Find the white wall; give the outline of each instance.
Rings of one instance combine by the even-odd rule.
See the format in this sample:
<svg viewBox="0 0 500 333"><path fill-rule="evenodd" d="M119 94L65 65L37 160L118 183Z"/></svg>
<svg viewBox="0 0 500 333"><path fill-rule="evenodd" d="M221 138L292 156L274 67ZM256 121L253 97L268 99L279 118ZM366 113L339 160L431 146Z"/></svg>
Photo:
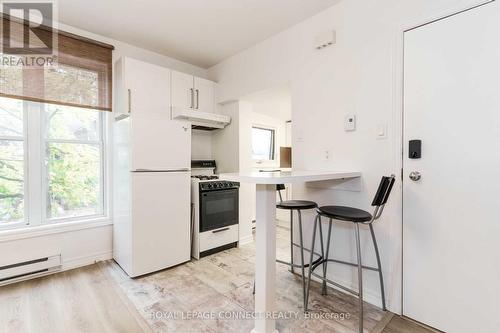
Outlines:
<svg viewBox="0 0 500 333"><path fill-rule="evenodd" d="M210 76L220 83L219 101L235 100L250 93L289 83L292 96L293 144L293 166L297 169L326 170L335 167L362 171L362 192L313 189L294 185L294 197L316 200L320 204L351 205L367 209L381 176L400 172L401 130L402 30L483 1L475 0L433 0L411 1L389 0L350 0L345 1L210 68ZM390 311L401 312L401 202L399 178L398 183L382 219L374 225L379 239ZM353 230L346 224L335 227L335 255L354 260ZM320 32L332 29L337 31L337 45L316 51L313 46L314 37ZM365 274L366 300L379 304L379 288L376 274L369 272ZM335 278L349 284L356 283L355 272L349 268L335 267ZM365 229L363 235L363 262L370 265L376 262ZM357 114L358 127L355 132L344 132L343 119L347 113ZM375 131L378 124L387 124L389 136L384 140L377 140ZM306 223L306 239L310 239L311 224ZM325 151L329 151L331 158L325 161ZM312 213L304 217L312 222Z"/></svg>
<svg viewBox="0 0 500 333"><path fill-rule="evenodd" d="M6 231L0 232L0 266L53 254L62 253L63 269L68 269L92 263L96 260L112 259L112 216L95 224L71 224L43 226L39 228ZM150 51L145 50L114 40L60 24L59 29L114 45L113 58L115 60L122 56L127 56L205 78L208 76L206 70ZM108 114L108 136L112 139L112 117ZM112 143L110 142L108 148L108 163L112 154ZM110 199L107 211L111 212L112 203ZM112 175L110 174L109 180L112 181ZM112 170L109 165L108 170Z"/></svg>
<svg viewBox="0 0 500 333"><path fill-rule="evenodd" d="M214 131L212 138L212 142L213 156L217 163L217 173L226 173L237 172L239 169L239 112L239 102L231 102L220 106L219 111L220 113L231 117L231 123L223 129Z"/></svg>
<svg viewBox="0 0 500 333"><path fill-rule="evenodd" d="M192 130L191 151L192 159L194 160L213 159L212 144L212 131Z"/></svg>
<svg viewBox="0 0 500 333"><path fill-rule="evenodd" d="M291 94L289 85L287 83L286 85L252 93L241 98L240 101L244 101L252 103L253 112L261 114L286 121L291 119Z"/></svg>

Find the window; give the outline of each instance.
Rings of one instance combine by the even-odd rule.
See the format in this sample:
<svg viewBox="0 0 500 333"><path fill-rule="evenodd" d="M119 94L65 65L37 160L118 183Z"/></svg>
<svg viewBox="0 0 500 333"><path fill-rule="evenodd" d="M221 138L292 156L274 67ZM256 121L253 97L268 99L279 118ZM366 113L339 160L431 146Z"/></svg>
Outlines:
<svg viewBox="0 0 500 333"><path fill-rule="evenodd" d="M275 130L273 129L257 127L252 127L252 160L275 160Z"/></svg>
<svg viewBox="0 0 500 333"><path fill-rule="evenodd" d="M6 228L25 225L34 225L103 216L105 212L104 180L105 160L104 156L105 120L103 112L66 106L23 101L16 99L0 97L0 228ZM40 177L28 177L27 168L30 175L44 175Z"/></svg>
<svg viewBox="0 0 500 333"><path fill-rule="evenodd" d="M46 105L44 114L46 131L45 136L45 176L46 184L44 184L46 201L46 216L48 220L86 216L103 215L103 153L102 112L87 110L83 111L77 108L54 105Z"/></svg>
<svg viewBox="0 0 500 333"><path fill-rule="evenodd" d="M57 33L57 42L48 57L53 57L51 62L43 61L44 66L29 60L37 55L30 54L0 54L0 144L0 229L87 219L105 216L106 212L105 132L106 124L106 111L111 111L112 63L113 46L41 26L30 26L30 31L37 30L37 36ZM11 40L3 43L16 42L15 36L21 36L29 22L3 15L0 19L0 25L9 27Z"/></svg>

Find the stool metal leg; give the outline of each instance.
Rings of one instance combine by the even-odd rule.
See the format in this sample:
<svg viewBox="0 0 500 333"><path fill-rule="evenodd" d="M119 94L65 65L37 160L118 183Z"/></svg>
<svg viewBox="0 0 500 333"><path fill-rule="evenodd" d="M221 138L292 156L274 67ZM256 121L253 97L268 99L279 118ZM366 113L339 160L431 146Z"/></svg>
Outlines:
<svg viewBox="0 0 500 333"><path fill-rule="evenodd" d="M310 289L311 276L312 270L313 256L314 252L316 235L316 231L318 220L319 215L317 215L314 221L313 233L311 245L310 259L309 263L309 267L307 283L305 303L304 310L306 313L308 310L308 304Z"/></svg>
<svg viewBox="0 0 500 333"><path fill-rule="evenodd" d="M330 243L332 231L332 219L329 219L329 224L327 240L326 246L326 250L324 259L323 282L322 295L327 295L326 275L327 271L328 260L330 247Z"/></svg>
<svg viewBox="0 0 500 333"><path fill-rule="evenodd" d="M386 305L385 294L383 277L380 258L379 251L374 231L372 224L369 224L370 231L374 246L377 262L380 282L382 305L383 310L386 311Z"/></svg>
<svg viewBox="0 0 500 333"><path fill-rule="evenodd" d="M302 228L302 222L301 211L299 210L298 209L299 227L300 245L301 263L302 283L303 291L303 295L304 309L305 307L306 292L305 277L304 256L304 254L303 235Z"/></svg>
<svg viewBox="0 0 500 333"><path fill-rule="evenodd" d="M362 270L361 251L360 240L360 236L359 223L355 223L356 229L356 239L357 255L358 271L359 305L359 333L363 333L363 291Z"/></svg>
<svg viewBox="0 0 500 333"><path fill-rule="evenodd" d="M290 248L291 264L291 268L290 270L293 274L294 272L294 253L293 244L294 240L293 233L293 210L290 210ZM300 210L298 210L299 215L300 214ZM300 228L302 228L301 225Z"/></svg>
<svg viewBox="0 0 500 333"><path fill-rule="evenodd" d="M318 215L319 235L320 239L321 251L321 255L324 260L325 257L324 248L324 244L322 228L321 216L319 215ZM326 261L323 261L322 265L323 267L323 273L325 277L326 275ZM326 282L324 279L322 282L322 286L323 294L326 290Z"/></svg>

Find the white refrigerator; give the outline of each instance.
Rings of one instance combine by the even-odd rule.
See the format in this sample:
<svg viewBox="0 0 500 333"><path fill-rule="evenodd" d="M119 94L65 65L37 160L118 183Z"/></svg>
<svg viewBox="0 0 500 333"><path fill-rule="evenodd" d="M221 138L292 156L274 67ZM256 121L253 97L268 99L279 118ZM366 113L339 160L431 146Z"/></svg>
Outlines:
<svg viewBox="0 0 500 333"><path fill-rule="evenodd" d="M191 149L191 127L189 123L170 119L170 70L128 58L122 58L115 65L116 104L113 131L113 213L114 226L113 241L114 259L126 272L131 278L170 267L190 260L190 171Z"/></svg>

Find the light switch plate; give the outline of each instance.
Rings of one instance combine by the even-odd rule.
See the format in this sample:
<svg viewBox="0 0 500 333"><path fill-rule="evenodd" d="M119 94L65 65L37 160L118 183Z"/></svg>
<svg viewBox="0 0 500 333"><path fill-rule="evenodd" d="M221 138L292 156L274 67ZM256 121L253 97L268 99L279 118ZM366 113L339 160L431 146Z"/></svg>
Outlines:
<svg viewBox="0 0 500 333"><path fill-rule="evenodd" d="M345 116L344 127L345 131L355 131L356 129L356 116L351 114L352 115L347 115Z"/></svg>
<svg viewBox="0 0 500 333"><path fill-rule="evenodd" d="M376 135L377 139L386 139L387 137L387 124L378 124L376 130Z"/></svg>

